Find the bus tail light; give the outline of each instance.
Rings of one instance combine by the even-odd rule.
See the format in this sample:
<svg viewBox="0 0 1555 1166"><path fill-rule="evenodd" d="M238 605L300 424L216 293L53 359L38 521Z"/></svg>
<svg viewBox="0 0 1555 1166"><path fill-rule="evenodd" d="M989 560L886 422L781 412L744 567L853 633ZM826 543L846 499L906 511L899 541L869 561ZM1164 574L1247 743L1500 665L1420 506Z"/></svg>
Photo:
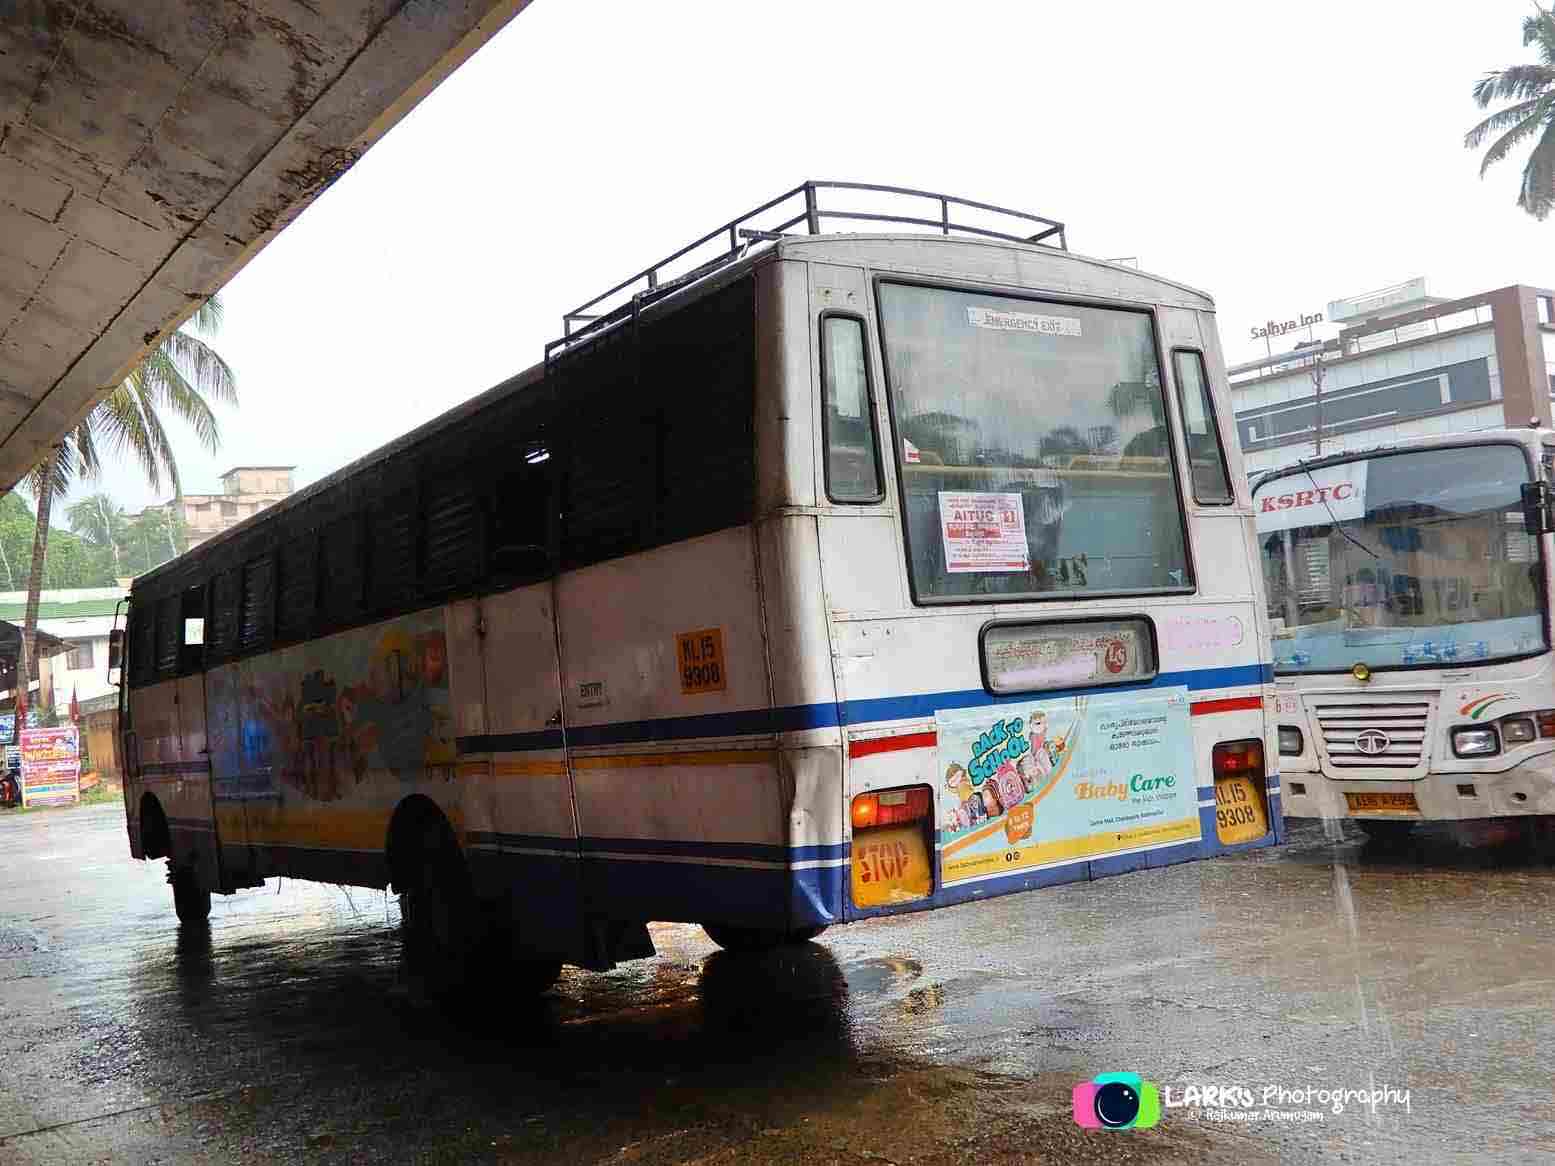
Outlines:
<svg viewBox="0 0 1555 1166"><path fill-rule="evenodd" d="M1538 728L1539 736L1543 738L1555 737L1555 710L1542 710L1534 713Z"/></svg>
<svg viewBox="0 0 1555 1166"><path fill-rule="evenodd" d="M1217 840L1223 845L1241 844L1263 838L1270 830L1265 794L1264 746L1261 740L1255 738L1216 743L1212 751L1212 769L1214 785Z"/></svg>
<svg viewBox="0 0 1555 1166"><path fill-rule="evenodd" d="M1255 777L1260 779L1264 777L1263 744L1258 738L1217 743L1211 755L1215 778L1234 776Z"/></svg>
<svg viewBox="0 0 1555 1166"><path fill-rule="evenodd" d="M927 819L931 816L932 801L928 786L914 786L905 788L862 794L853 799L851 817L855 830L878 826L901 825Z"/></svg>
<svg viewBox="0 0 1555 1166"><path fill-rule="evenodd" d="M932 889L931 839L933 832L933 794L929 786L919 785L860 794L851 801L850 812L853 831L850 866L853 903L860 908L879 908L926 898Z"/></svg>

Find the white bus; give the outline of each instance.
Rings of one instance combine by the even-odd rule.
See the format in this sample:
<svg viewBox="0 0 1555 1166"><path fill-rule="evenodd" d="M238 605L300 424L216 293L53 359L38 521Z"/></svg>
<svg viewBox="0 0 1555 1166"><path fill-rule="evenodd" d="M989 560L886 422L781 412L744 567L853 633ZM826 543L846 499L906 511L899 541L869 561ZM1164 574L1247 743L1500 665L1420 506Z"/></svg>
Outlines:
<svg viewBox="0 0 1555 1166"><path fill-rule="evenodd" d="M1527 429L1482 431L1315 459L1258 477L1254 492L1262 565L1272 621L1284 810L1292 818L1356 818L1373 835L1398 835L1420 820L1478 819L1555 813L1555 668L1550 651L1547 485L1555 443L1551 432Z"/></svg>
<svg viewBox="0 0 1555 1166"><path fill-rule="evenodd" d="M550 984L562 962L598 969L651 953L647 921L694 921L725 947L757 948L812 937L832 924L1271 845L1281 829L1265 698L1271 678L1250 503L1231 431L1212 303L1199 291L1064 250L1062 224L955 199L885 188L806 183L578 309L541 364L136 581L128 619L125 715L128 835L135 858L167 858L180 919L204 920L211 898L281 875L399 891L409 948L448 966L493 940L512 949L534 985ZM938 234L823 234L826 219L934 227ZM825 209L837 193L895 199L896 213Z"/></svg>

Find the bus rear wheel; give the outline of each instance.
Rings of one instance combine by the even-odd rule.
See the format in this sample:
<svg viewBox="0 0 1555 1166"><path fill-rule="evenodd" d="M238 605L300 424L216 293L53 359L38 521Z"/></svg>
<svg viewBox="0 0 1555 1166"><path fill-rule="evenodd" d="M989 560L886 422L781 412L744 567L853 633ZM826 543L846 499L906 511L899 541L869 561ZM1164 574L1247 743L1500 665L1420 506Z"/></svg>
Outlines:
<svg viewBox="0 0 1555 1166"><path fill-rule="evenodd" d="M704 924L703 929L710 939L721 948L733 952L760 952L772 950L782 946L802 944L816 938L827 929L824 925L790 930L751 928L720 924Z"/></svg>
<svg viewBox="0 0 1555 1166"><path fill-rule="evenodd" d="M189 926L207 926L211 907L211 894L209 889L201 887L194 871L186 867L172 867L170 862L168 878L173 890L175 910L180 923Z"/></svg>
<svg viewBox="0 0 1555 1166"><path fill-rule="evenodd" d="M464 862L456 847L430 824L414 882L400 893L402 928L408 957L441 985L454 987L464 980L476 943L477 910Z"/></svg>

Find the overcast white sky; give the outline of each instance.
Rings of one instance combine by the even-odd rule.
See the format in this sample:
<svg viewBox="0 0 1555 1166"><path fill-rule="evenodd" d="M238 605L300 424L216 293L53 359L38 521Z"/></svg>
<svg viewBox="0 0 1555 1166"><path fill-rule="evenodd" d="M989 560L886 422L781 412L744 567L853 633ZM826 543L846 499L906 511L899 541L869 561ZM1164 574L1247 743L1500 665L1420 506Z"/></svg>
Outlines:
<svg viewBox="0 0 1555 1166"><path fill-rule="evenodd" d="M1555 223L1537 224L1514 206L1522 156L1501 164L1482 182L1461 137L1478 116L1469 87L1484 71L1533 58L1519 43L1528 0L1353 0L1282 5L1195 1L1063 5L1031 0L722 0L536 0L235 277L226 290L227 326L216 343L239 375L242 407L224 416L224 448L212 458L185 431L175 435L188 493L217 490L217 474L235 464L296 464L302 486L540 359L565 310L734 215L807 178L862 180L941 190L1064 219L1072 250L1101 257L1138 256L1144 269L1206 289L1216 298L1228 361L1261 354L1248 328L1420 274L1435 295L1464 295L1517 282L1550 285ZM104 486L132 511L154 498L128 465L107 473Z"/></svg>

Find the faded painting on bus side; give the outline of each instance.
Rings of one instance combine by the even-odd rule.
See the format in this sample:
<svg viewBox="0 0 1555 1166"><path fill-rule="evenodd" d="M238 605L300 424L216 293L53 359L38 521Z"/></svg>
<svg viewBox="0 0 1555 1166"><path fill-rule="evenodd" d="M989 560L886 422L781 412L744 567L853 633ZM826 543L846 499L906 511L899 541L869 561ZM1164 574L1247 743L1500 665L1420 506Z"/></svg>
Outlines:
<svg viewBox="0 0 1555 1166"><path fill-rule="evenodd" d="M284 649L209 673L211 747L219 797L282 793L281 785L315 801L339 801L374 773L385 773L404 782L421 779L430 767L453 765L456 755L450 706L446 643L441 612L434 609Z"/></svg>
<svg viewBox="0 0 1555 1166"><path fill-rule="evenodd" d="M1200 839L1200 828L1187 689L1174 687L1127 694L1047 698L982 708L940 711L936 713L939 764L943 772L942 876L946 884L1021 870Z"/></svg>

